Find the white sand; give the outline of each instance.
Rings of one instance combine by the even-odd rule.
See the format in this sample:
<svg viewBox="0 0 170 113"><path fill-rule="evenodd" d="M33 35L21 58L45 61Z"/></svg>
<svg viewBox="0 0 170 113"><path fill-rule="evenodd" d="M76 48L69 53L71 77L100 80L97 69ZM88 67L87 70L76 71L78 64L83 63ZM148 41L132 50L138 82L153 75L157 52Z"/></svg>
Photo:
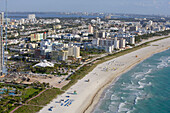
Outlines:
<svg viewBox="0 0 170 113"><path fill-rule="evenodd" d="M82 79L80 80L63 94L59 96L41 110L40 109L40 113L90 113L98 101L99 100L104 88L105 88L111 83L119 76L123 73L130 69L134 66L155 53L157 53L167 49L170 47L170 38L162 40L155 42L154 42L149 46L138 50L119 57L103 63L98 65L97 67ZM62 107L60 103L56 103L54 102L61 100L59 99L63 99L65 100L69 98L64 97L66 96L70 96L70 98L69 99L74 100L70 106L63 106ZM74 89L75 90L77 91L77 95L67 94L68 93L73 93ZM48 109L52 106L53 106L52 111L48 111ZM87 79L91 80L89 82L85 82L85 80L89 80ZM159 45L160 46L155 46L155 45ZM135 56L137 55L138 57Z"/></svg>

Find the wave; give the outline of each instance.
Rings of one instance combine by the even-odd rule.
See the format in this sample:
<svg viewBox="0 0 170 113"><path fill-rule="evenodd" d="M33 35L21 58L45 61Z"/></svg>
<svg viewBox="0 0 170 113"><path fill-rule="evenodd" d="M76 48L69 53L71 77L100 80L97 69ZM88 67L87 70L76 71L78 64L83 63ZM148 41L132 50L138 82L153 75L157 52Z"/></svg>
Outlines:
<svg viewBox="0 0 170 113"><path fill-rule="evenodd" d="M143 99L137 96L135 99L135 106L139 100L141 100Z"/></svg>
<svg viewBox="0 0 170 113"><path fill-rule="evenodd" d="M145 77L141 79L141 81L145 81L147 79Z"/></svg>
<svg viewBox="0 0 170 113"><path fill-rule="evenodd" d="M127 83L124 82L120 85L123 86L127 86Z"/></svg>
<svg viewBox="0 0 170 113"><path fill-rule="evenodd" d="M126 87L126 90L136 90L138 88L137 85L130 85Z"/></svg>
<svg viewBox="0 0 170 113"><path fill-rule="evenodd" d="M120 100L117 96L113 95L111 96L111 100L117 101L115 100Z"/></svg>
<svg viewBox="0 0 170 113"><path fill-rule="evenodd" d="M152 72L152 69L149 69L148 71L143 74L148 74Z"/></svg>
<svg viewBox="0 0 170 113"><path fill-rule="evenodd" d="M125 107L126 103L125 101L124 103L120 103L118 108L118 112L125 112L129 111L129 109Z"/></svg>
<svg viewBox="0 0 170 113"><path fill-rule="evenodd" d="M143 78L146 74L150 74L151 73L153 69L149 68L151 69L144 70L143 72L137 72L132 75L132 77L135 77L135 79Z"/></svg>
<svg viewBox="0 0 170 113"><path fill-rule="evenodd" d="M149 102L162 95L155 95L155 92L153 92L158 90L157 94L159 93L159 89L161 88L152 87L152 88L149 86L157 86L161 72L160 73L156 73L162 70L161 68L168 67L170 66L170 56L164 56L169 54L170 53L166 54L163 53L163 56L162 54L158 54L158 56L155 56L143 62L127 73L123 74L120 79L119 79L113 84L109 87L107 91L109 91L108 94L106 94L103 100L102 100L104 104L100 104L102 105L101 108L96 108L100 111L104 111L103 112L104 113L132 113L137 111L141 108L137 106L142 106L143 108L143 103L148 102L147 104L149 105L150 104ZM97 113L102 113L102 112L94 112ZM153 79L149 77L154 77L154 79ZM107 105L105 104L106 102L107 104ZM167 79L166 77L165 80ZM163 85L165 84L160 84Z"/></svg>
<svg viewBox="0 0 170 113"><path fill-rule="evenodd" d="M118 108L114 105L109 105L108 109L109 109L108 113L117 111Z"/></svg>
<svg viewBox="0 0 170 113"><path fill-rule="evenodd" d="M150 81L148 85L147 83L147 86L151 86L152 84Z"/></svg>
<svg viewBox="0 0 170 113"><path fill-rule="evenodd" d="M138 88L144 88L146 86L151 86L153 84L151 82L147 83L145 83L140 81L138 82L139 86Z"/></svg>
<svg viewBox="0 0 170 113"><path fill-rule="evenodd" d="M126 113L131 113L131 111L127 111Z"/></svg>
<svg viewBox="0 0 170 113"><path fill-rule="evenodd" d="M162 57L158 60L162 62L158 63L157 68L160 69L166 67L168 67L170 62L169 63L170 57Z"/></svg>
<svg viewBox="0 0 170 113"><path fill-rule="evenodd" d="M168 64L165 62L160 63L157 67L159 69L161 69L165 67L168 67Z"/></svg>
<svg viewBox="0 0 170 113"><path fill-rule="evenodd" d="M142 89L145 87L141 85L137 88Z"/></svg>

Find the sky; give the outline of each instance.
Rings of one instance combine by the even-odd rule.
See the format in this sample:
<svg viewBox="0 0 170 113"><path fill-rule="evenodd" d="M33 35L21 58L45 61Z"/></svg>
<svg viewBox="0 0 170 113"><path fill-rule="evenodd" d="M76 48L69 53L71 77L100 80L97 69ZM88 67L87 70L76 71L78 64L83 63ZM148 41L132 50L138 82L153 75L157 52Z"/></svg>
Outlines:
<svg viewBox="0 0 170 113"><path fill-rule="evenodd" d="M170 0L8 0L8 11L15 12L15 11L22 12L26 11L31 12L51 12L49 11L56 12L91 12L116 13L135 14L154 14L159 15L157 14L164 15L170 15ZM0 11L4 11L5 7L5 0L0 0Z"/></svg>

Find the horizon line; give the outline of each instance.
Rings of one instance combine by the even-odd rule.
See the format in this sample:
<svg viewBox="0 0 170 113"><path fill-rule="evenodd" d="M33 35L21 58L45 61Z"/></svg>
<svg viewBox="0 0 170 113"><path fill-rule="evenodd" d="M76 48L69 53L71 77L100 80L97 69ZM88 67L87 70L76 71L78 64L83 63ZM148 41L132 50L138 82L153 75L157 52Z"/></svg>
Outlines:
<svg viewBox="0 0 170 113"><path fill-rule="evenodd" d="M164 14L146 14L132 13L115 13L101 12L69 12L63 11L65 12L59 11L9 11L6 13L77 13L84 14L82 13L86 14L85 13L89 14L93 14L108 15L140 15L155 16L170 16L170 15ZM4 11L0 11L1 12L6 12Z"/></svg>

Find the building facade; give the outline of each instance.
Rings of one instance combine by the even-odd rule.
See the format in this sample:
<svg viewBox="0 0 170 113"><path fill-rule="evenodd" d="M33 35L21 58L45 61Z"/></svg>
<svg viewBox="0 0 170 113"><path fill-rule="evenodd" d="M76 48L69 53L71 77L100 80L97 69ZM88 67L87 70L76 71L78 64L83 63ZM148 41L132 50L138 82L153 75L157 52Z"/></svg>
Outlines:
<svg viewBox="0 0 170 113"><path fill-rule="evenodd" d="M3 51L3 28L4 18L4 14L3 11L0 15L0 76L2 76L3 72L3 67L4 61L2 60L4 60L3 56L4 58Z"/></svg>

